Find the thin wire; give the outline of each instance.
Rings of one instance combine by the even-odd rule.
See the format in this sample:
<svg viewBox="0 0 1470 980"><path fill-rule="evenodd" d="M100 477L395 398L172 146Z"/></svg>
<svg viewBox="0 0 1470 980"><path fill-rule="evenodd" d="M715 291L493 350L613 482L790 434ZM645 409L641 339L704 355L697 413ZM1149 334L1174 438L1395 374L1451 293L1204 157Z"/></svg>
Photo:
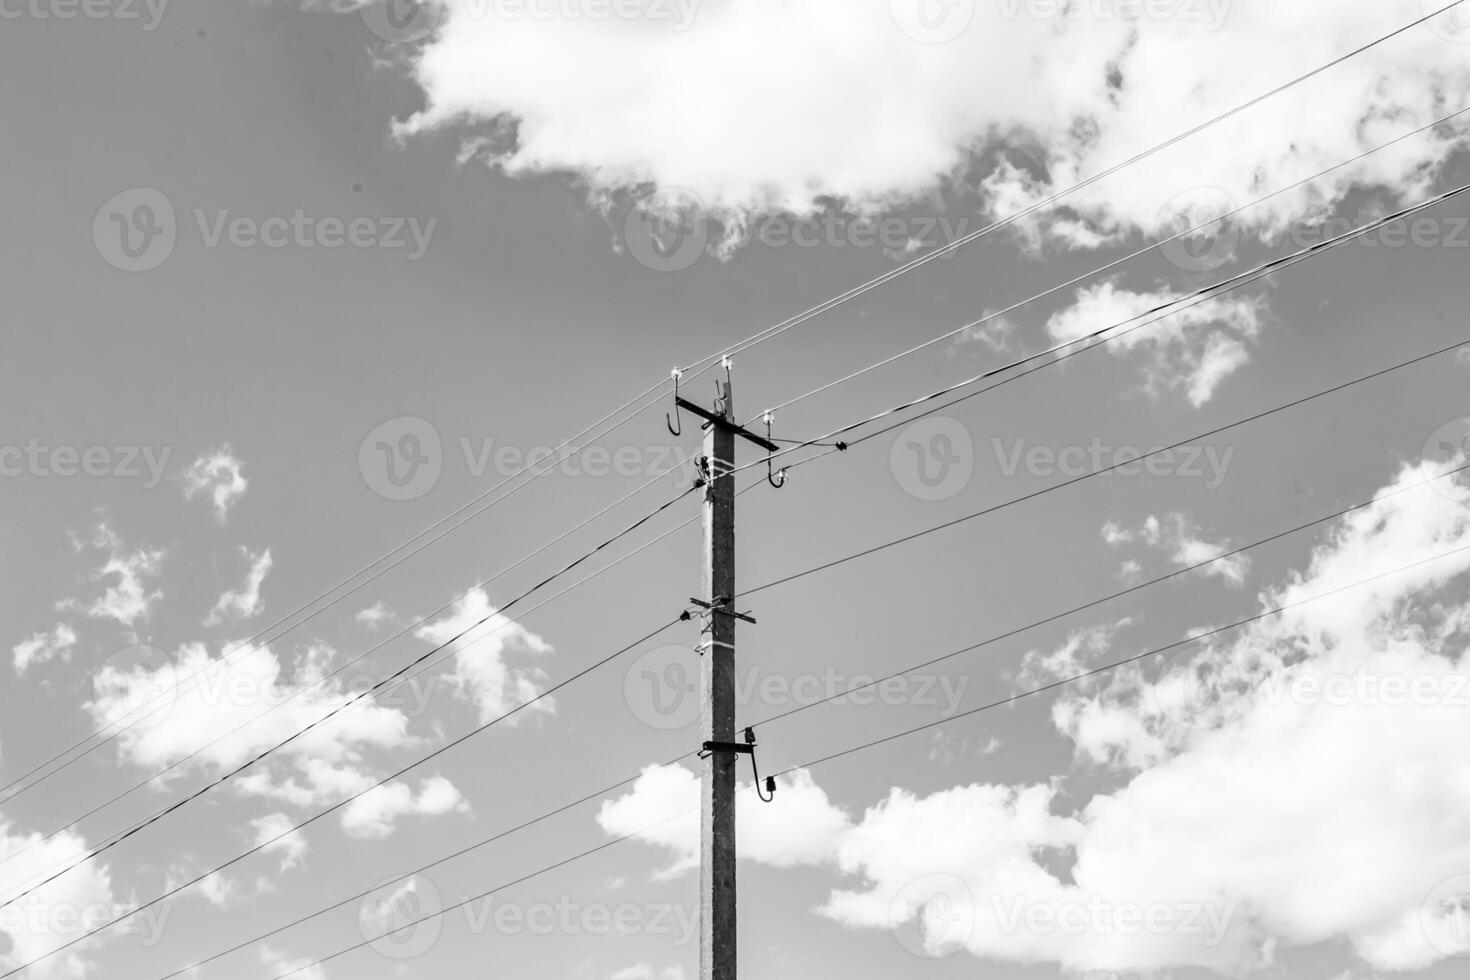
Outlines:
<svg viewBox="0 0 1470 980"><path fill-rule="evenodd" d="M314 681L297 689L263 711L180 758L106 801L43 836L32 838L29 843L0 859L0 867L34 847L50 840L91 816L160 778L227 738L246 728L304 694L319 687L389 644L421 627L456 603L462 601L476 589L470 589L462 593ZM478 589L496 581L528 560L544 552L590 524L680 468L676 467L665 471L546 544L498 571L480 583ZM169 704L158 706L148 717L166 709L186 693L182 683L171 688ZM488 639L502 632L507 627L503 626L481 638ZM602 568L597 574L601 574L614 567L616 563ZM51 773L54 775L69 766L70 762ZM584 577L575 584L579 585L589 579ZM566 594L564 589L551 598ZM205 671L201 670L190 676L199 676ZM401 680L384 691L392 690ZM693 521L677 526L675 531ZM72 762L79 760L85 756L77 756ZM663 539L659 536L651 544Z"/></svg>
<svg viewBox="0 0 1470 980"><path fill-rule="evenodd" d="M753 726L757 728L779 721L796 714L877 686L901 676L933 666L956 657L1011 638L1106 603L1138 592L1245 553L1372 506L1381 501L1424 488L1470 469L1469 463L1417 483L1378 495L1373 498L1199 562L1178 569L1153 579L1073 607L924 662L906 667L888 675L795 707L766 719Z"/></svg>
<svg viewBox="0 0 1470 980"><path fill-rule="evenodd" d="M231 658L253 649L265 635L357 577L474 506L488 496L559 452L569 444L659 389L662 383L652 386L591 426L586 428L526 467L480 494L457 510L329 589L223 654L221 659L179 680L178 685L191 678L209 670L223 670L234 663ZM530 479L518 485L474 513L402 555L376 573L275 635L265 644L274 643L321 612L341 601L480 515L553 469L556 465L574 456L591 444L590 439L564 457L559 458L550 466L534 473ZM0 793L4 793L64 756L128 718L131 714L148 706L157 698L168 692L159 692L147 701L110 722L101 728L0 787ZM69 767L72 763L111 742L123 732L149 717L145 715L130 722L67 762L0 800L0 804L7 803L54 775ZM656 403L649 402L593 438L605 436Z"/></svg>
<svg viewBox="0 0 1470 980"><path fill-rule="evenodd" d="M888 549L1082 482L1186 445L1262 419L1442 355L1470 344L1467 339L1300 398L1143 454L1135 459L1125 460L996 504L957 518L772 581L743 592L743 596L748 596Z"/></svg>
<svg viewBox="0 0 1470 980"><path fill-rule="evenodd" d="M0 978L9 977L110 928L254 854L259 853L285 837L297 832L377 788L454 748L502 721L531 706L680 623L682 619L676 618L585 668L488 722L448 743L408 766L314 815L207 872L179 885L46 953L1 974Z"/></svg>
<svg viewBox="0 0 1470 980"><path fill-rule="evenodd" d="M1469 105L1307 177L1273 191L1248 203L1156 242L1011 305L839 378L776 405L766 411L774 413L872 372L903 358L955 337L1084 281L1100 275L1155 250L1219 223L1274 198L1312 182L1410 138L1424 133L1470 111Z"/></svg>
<svg viewBox="0 0 1470 980"><path fill-rule="evenodd" d="M1075 354L1101 345L1080 346L1118 330L1112 340L1151 326L1201 303L1244 286L1369 233L1377 228L1438 205L1470 190L1470 184L1466 184L1303 249L1261 264L1249 270L1167 301L1126 319L988 370L965 380L884 410L866 418L840 427L815 438L798 443L738 467L732 473L767 464L801 448L813 446L913 408L1053 354L1063 354L1033 369L1037 370L1060 362ZM853 440L846 448L891 430L890 428ZM1118 328L1151 316L1155 318L1125 330ZM825 453L811 459L824 458ZM981 391L992 390L997 384Z"/></svg>
<svg viewBox="0 0 1470 980"><path fill-rule="evenodd" d="M819 305L799 315L758 333L712 357L717 360L748 349L928 262L948 254L975 240L1031 214L1240 113L1258 104L1459 6L1465 0L1455 0L1450 4L1423 16L1249 100L1108 168L1004 218L960 238L928 254Z"/></svg>
<svg viewBox="0 0 1470 980"><path fill-rule="evenodd" d="M861 744L782 771L778 776L788 775L799 769L813 767L975 714L1001 707L1142 661L1265 619L1269 617L1437 561L1468 551L1470 544L1304 599L1285 604L1231 624L1194 635L1126 659L1095 668L967 710L951 716Z"/></svg>
<svg viewBox="0 0 1470 980"><path fill-rule="evenodd" d="M385 686L431 658L497 615L501 615L519 602L674 505L697 488L690 487L593 549L578 558L443 643L431 649L406 665L300 729L281 741L265 749L239 766L167 806L117 837L89 851L38 884L29 885L21 892L0 902L0 911L78 866L89 861L235 776L334 717L347 708L371 696L376 696Z"/></svg>

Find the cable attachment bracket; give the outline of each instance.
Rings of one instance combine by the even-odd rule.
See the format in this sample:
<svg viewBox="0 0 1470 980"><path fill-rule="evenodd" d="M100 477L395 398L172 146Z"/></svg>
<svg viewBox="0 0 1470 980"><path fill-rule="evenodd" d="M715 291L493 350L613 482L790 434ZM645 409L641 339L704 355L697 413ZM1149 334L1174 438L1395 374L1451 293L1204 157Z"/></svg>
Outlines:
<svg viewBox="0 0 1470 980"><path fill-rule="evenodd" d="M768 473L768 481L772 487L779 489L785 486L788 473L784 467L777 471L773 471L773 463L774 453L768 453L766 458ZM773 443L772 434L774 415L773 411L767 410L763 416L767 434L767 443Z"/></svg>
<svg viewBox="0 0 1470 980"><path fill-rule="evenodd" d="M773 801L776 790L776 782L774 777L767 777L762 784L755 758L756 741L753 728L747 727L744 731L744 742L703 741L698 757L703 760L717 752L750 755L751 765L757 795L764 802L769 803Z"/></svg>
<svg viewBox="0 0 1470 980"><path fill-rule="evenodd" d="M690 602L706 611L707 615L719 614L729 616L756 625L757 621L748 613L740 613L729 608L731 602L729 598L724 596L717 596L712 603L691 596Z"/></svg>
<svg viewBox="0 0 1470 980"><path fill-rule="evenodd" d="M671 434L677 437L682 436L682 421L679 406L680 399L679 394L679 384L683 372L676 366L671 372L675 405L672 417L666 411L666 426Z"/></svg>

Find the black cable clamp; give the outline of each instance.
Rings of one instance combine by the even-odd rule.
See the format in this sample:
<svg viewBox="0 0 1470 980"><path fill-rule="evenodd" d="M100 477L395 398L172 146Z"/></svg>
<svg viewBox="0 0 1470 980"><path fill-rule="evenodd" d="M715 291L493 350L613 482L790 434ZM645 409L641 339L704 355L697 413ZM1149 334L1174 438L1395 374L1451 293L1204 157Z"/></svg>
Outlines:
<svg viewBox="0 0 1470 980"><path fill-rule="evenodd" d="M776 790L776 782L774 777L765 777L763 793L761 787L761 780L755 760L756 743L753 728L747 727L744 731L744 742L705 741L697 757L704 759L716 752L728 752L738 754L748 754L751 758L751 765L758 797L764 802L768 803L773 801Z"/></svg>

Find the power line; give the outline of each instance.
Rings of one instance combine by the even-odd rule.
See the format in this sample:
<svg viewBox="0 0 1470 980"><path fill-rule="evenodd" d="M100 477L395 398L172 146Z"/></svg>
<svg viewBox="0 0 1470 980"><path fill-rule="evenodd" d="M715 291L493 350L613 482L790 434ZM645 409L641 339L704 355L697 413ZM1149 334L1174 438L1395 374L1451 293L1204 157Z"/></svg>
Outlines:
<svg viewBox="0 0 1470 980"><path fill-rule="evenodd" d="M500 615L559 576L569 571L671 507L697 488L692 486L516 597L443 643L431 649L422 655L284 739L265 749L239 766L174 802L120 835L91 850L39 883L27 886L25 890L0 902L0 911L70 870L96 857L221 784L309 732L351 706L378 693L388 684L398 679L478 628L495 616Z"/></svg>
<svg viewBox="0 0 1470 980"><path fill-rule="evenodd" d="M954 404L1118 338L1148 327L1211 299L1240 288L1367 234L1379 228L1439 205L1470 190L1470 184L1466 184L1287 255L1262 263L1251 269L1173 298L1126 319L985 371L968 379L891 407L861 420L841 426L813 439L801 441L737 468L736 472L756 466L767 465L796 450L823 444L880 420L906 411L1054 354L1061 355L1036 367L949 403ZM892 430L891 426L845 443L838 443L833 449L801 461L788 469L848 448ZM940 406L913 418L920 418L948 406ZM1130 323L1137 323L1125 331L1118 329ZM908 424L912 418L896 424Z"/></svg>
<svg viewBox="0 0 1470 980"><path fill-rule="evenodd" d="M741 594L746 597L797 580L888 549L1082 482L1186 445L1285 411L1469 345L1470 338L1412 358L1391 366L1274 407L1140 455L1135 459L1125 460L1040 489L927 528L766 583Z"/></svg>
<svg viewBox="0 0 1470 980"><path fill-rule="evenodd" d="M1470 110L1468 105L1286 186L1277 189L1229 211L1176 233L1027 298L935 337L780 403L766 411L774 413L863 376L913 354L960 335L1077 284L1100 275L1153 251L1215 225L1276 197L1301 187L1390 147L1440 126Z"/></svg>
<svg viewBox="0 0 1470 980"><path fill-rule="evenodd" d="M802 768L809 768L822 764L969 716L1001 707L1142 661L1265 619L1283 612L1369 584L1470 550L1469 544L1426 559L1396 568L1302 600L1284 604L1239 621L1185 638L1126 659L1101 666L964 711L951 716L861 744L782 771L778 776L784 776Z"/></svg>
<svg viewBox="0 0 1470 980"><path fill-rule="evenodd" d="M656 391L662 385L654 385L600 420L569 439L531 464L475 497L457 510L311 600L223 654L220 660L181 680L179 684L206 671L231 666L230 658L243 651L252 650L265 635L357 577L464 512L573 442ZM551 470L554 466L584 449L591 441L575 448L568 456L560 458L551 466L536 472L531 478L462 520L397 559L376 573L267 640L265 644L274 643L321 612L351 595L478 516ZM0 787L0 793L4 793L124 720L139 708L135 708ZM56 769L29 783L0 802L8 802L68 767L77 760L109 743L147 716L130 722ZM655 403L650 402L596 437L606 435Z"/></svg>
<svg viewBox="0 0 1470 980"><path fill-rule="evenodd" d="M1470 470L1470 464L1466 464L1411 485L1377 495L1371 499L1334 512L1212 557L1180 568L1150 580L1050 615L943 655L904 668L876 679L792 708L755 724L756 728L768 725L804 711L880 685L895 678L920 670L1063 619L1087 610L1183 576L1301 532L1373 506L1379 502L1422 488Z"/></svg>
<svg viewBox="0 0 1470 980"><path fill-rule="evenodd" d="M472 593L473 588L460 594L312 682L301 687L260 713L178 759L127 789L41 837L34 838L24 846L0 859L0 867L37 845L44 843L89 817L181 766L202 752L251 725L304 694L321 686L389 644L421 627ZM554 546L677 470L673 468L658 475L551 541L500 570L481 582L477 588L482 588ZM171 704L186 693L181 682L166 692ZM147 715L136 719L135 725L169 706L160 705ZM49 774L53 776L85 756L81 755ZM630 554L635 554L662 539L662 535ZM697 515L689 521L677 526L675 531L698 519ZM501 632L504 626L482 638L487 639ZM384 690L390 690L410 678L404 678ZM599 575L614 567L616 563L599 570ZM206 672L207 667L190 676L197 677ZM554 599L568 590L563 590L550 598ZM578 580L578 586L589 579ZM530 610L540 609L541 603Z"/></svg>
<svg viewBox="0 0 1470 980"><path fill-rule="evenodd" d="M182 883L46 953L1 974L0 978L10 977L110 928L254 854L261 852L284 838L301 830L377 788L454 748L502 721L539 702L626 653L680 623L681 618L675 618L610 654L478 727L436 749L428 755L321 811L292 827L200 875Z"/></svg>
<svg viewBox="0 0 1470 980"><path fill-rule="evenodd" d="M1469 463L1411 485L1378 495L1371 499L1337 511L1131 587L1059 612L938 657L907 667L874 680L796 707L758 722L752 727L760 728L804 711L882 684L889 680L939 663L1068 617L1097 606L1144 590L1366 508L1384 500L1426 487L1470 469ZM158 979L169 980L354 902L384 888L425 872L533 825L606 795L635 781L642 773L641 769L615 783L421 866L211 955ZM667 768L686 760L695 754L691 751L662 764L660 768Z"/></svg>
<svg viewBox="0 0 1470 980"><path fill-rule="evenodd" d="M1107 672L1132 664L1320 600L1470 550L1470 544L1423 560L1399 567L1308 598L1285 604L1231 624L1150 650L1137 656L1103 666L995 701L946 718L865 743L784 770L776 776L785 776L802 769L808 769L903 737L982 712L992 710ZM373 937L340 949L276 976L271 980L283 980L436 918L517 885L629 840L640 837L663 825L688 816L695 809L689 809L634 832L617 837L457 903L427 914Z"/></svg>
<svg viewBox="0 0 1470 980"><path fill-rule="evenodd" d="M951 242L922 257L888 272L781 323L760 332L704 361L716 361L722 356L731 356L784 332L928 262L948 254L990 233L1049 206L1066 197L1236 115L1445 13L1461 4L1464 0L1454 1L1329 61L1133 156L984 227ZM712 363L700 369L697 374L709 369ZM698 360L688 370L704 362Z"/></svg>

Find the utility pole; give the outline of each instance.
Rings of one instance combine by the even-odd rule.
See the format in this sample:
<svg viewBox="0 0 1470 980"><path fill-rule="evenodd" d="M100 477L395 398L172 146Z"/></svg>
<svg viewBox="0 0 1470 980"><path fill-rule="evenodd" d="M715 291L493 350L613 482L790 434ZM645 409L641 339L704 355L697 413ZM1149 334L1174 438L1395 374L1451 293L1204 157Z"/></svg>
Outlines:
<svg viewBox="0 0 1470 980"><path fill-rule="evenodd" d="M725 381L716 381L718 396L711 411L680 398L675 387L676 410L685 409L704 419L704 513L705 549L702 580L703 597L694 601L706 610L700 647L702 712L701 851L701 950L699 980L737 980L737 885L735 804L737 755L754 753L753 737L748 734L745 743L735 742L735 620L755 621L735 610L735 447L738 436L773 454L778 446L740 426L735 420L729 358L724 359Z"/></svg>

